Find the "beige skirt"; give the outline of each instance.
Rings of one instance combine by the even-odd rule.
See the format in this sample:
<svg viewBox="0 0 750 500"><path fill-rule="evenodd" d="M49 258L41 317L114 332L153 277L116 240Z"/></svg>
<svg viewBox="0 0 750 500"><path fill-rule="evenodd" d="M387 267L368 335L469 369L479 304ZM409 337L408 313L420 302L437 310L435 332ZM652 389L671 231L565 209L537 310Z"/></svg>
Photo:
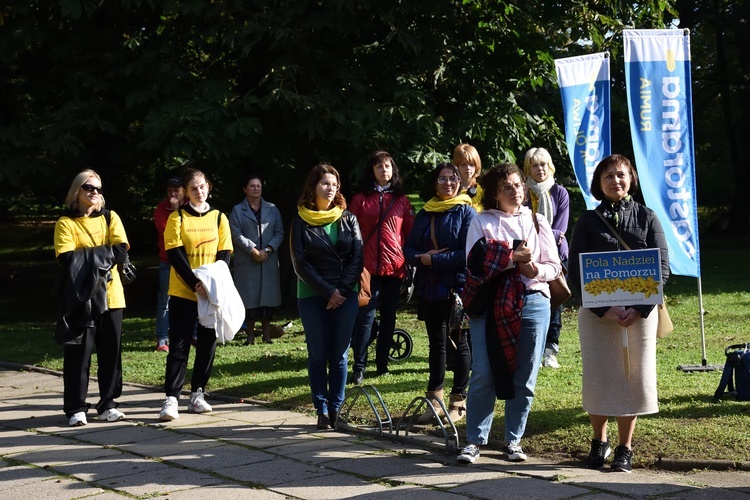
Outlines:
<svg viewBox="0 0 750 500"><path fill-rule="evenodd" d="M627 375L623 349L622 327L612 320L600 318L586 308L580 308L578 314L579 335L581 348L583 372L582 387L584 410L590 414L612 417L646 415L658 412L656 361L656 341L657 311L654 309L648 318L639 320L627 328L629 363L629 376Z"/></svg>

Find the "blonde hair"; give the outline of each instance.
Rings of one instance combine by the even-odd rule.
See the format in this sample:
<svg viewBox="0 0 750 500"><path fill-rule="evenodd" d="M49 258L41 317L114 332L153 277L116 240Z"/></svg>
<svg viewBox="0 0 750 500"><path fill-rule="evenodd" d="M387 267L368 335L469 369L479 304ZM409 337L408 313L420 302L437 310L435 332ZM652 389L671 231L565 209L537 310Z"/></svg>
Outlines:
<svg viewBox="0 0 750 500"><path fill-rule="evenodd" d="M555 168L550 154L546 149L539 147L541 148L531 148L526 152L524 160L524 173L528 179L531 175L530 170L533 164L538 164L545 163L549 169L551 174L555 174Z"/></svg>
<svg viewBox="0 0 750 500"><path fill-rule="evenodd" d="M77 174L72 182L66 197L65 202L66 207L71 211L75 212L79 212L78 197L81 187L91 177L95 177L99 182L100 187L101 185L101 178L98 173L91 169L86 169ZM99 191L99 201L95 206L95 210L100 211L105 205L105 200L103 194Z"/></svg>
<svg viewBox="0 0 750 500"><path fill-rule="evenodd" d="M454 150L452 163L457 166L461 163L469 163L475 165L475 174L471 180L472 184L480 174L482 169L481 159L476 148L469 144L461 143Z"/></svg>

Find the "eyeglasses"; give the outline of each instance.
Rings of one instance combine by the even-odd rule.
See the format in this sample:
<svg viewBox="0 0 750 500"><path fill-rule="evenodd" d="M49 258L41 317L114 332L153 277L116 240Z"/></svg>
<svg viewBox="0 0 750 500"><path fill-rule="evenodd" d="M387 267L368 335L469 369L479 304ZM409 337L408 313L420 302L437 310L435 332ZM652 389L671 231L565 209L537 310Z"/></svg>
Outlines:
<svg viewBox="0 0 750 500"><path fill-rule="evenodd" d="M506 185L501 188L502 192L506 194L511 194L511 195L518 191L522 191L524 188L524 184L522 183L516 183L514 184Z"/></svg>
<svg viewBox="0 0 750 500"><path fill-rule="evenodd" d="M100 186L95 186L91 184L86 183L81 186L81 189L88 192L93 192L95 191L99 193L99 194L103 194L102 187Z"/></svg>
<svg viewBox="0 0 750 500"><path fill-rule="evenodd" d="M454 184L459 182L459 178L455 176L445 177L440 176L442 177L438 177L437 182L442 185L450 182Z"/></svg>

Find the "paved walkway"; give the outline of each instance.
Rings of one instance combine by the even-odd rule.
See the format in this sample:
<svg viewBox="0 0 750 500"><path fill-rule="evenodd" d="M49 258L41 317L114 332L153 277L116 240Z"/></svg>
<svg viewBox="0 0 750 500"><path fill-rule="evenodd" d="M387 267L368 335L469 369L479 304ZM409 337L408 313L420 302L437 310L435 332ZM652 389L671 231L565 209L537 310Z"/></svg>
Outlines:
<svg viewBox="0 0 750 500"><path fill-rule="evenodd" d="M102 424L91 410L88 425L70 428L61 410L63 384L58 374L0 368L0 498L63 499L83 498L101 500L129 498L208 499L334 499L338 498L407 499L581 498L615 498L750 499L750 471L703 471L683 473L638 469L632 474L587 470L578 463L554 463L533 458L522 464L509 463L498 450L483 450L481 459L471 466L458 465L454 457L435 449L435 443L399 443L362 434L316 430L314 418L294 412L272 410L256 404L212 402L214 412L202 415L188 414L181 400L181 418L167 424L156 421L163 395L150 388L127 385L119 401L129 420ZM98 393L93 384L88 394Z"/></svg>

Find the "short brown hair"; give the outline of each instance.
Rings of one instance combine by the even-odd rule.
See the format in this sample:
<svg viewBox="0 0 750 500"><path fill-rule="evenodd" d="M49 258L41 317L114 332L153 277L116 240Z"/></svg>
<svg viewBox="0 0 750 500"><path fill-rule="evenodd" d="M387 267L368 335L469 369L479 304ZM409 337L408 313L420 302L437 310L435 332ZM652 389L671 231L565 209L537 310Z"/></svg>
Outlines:
<svg viewBox="0 0 750 500"><path fill-rule="evenodd" d="M627 194L631 195L637 191L639 187L638 176L636 171L627 157L619 154L613 154L602 159L596 167L593 174L590 190L592 195L596 199L600 201L605 197L601 185L601 178L605 170L611 167L624 166L628 168L631 178L630 188Z"/></svg>
<svg viewBox="0 0 750 500"><path fill-rule="evenodd" d="M342 209L346 209L347 205L344 197L341 193L341 182L339 173L332 165L325 163L319 163L312 168L304 184L302 193L297 204L298 206L302 206L311 210L317 210L316 197L316 186L325 174L330 174L334 175L338 184L338 188L333 201L334 205Z"/></svg>

